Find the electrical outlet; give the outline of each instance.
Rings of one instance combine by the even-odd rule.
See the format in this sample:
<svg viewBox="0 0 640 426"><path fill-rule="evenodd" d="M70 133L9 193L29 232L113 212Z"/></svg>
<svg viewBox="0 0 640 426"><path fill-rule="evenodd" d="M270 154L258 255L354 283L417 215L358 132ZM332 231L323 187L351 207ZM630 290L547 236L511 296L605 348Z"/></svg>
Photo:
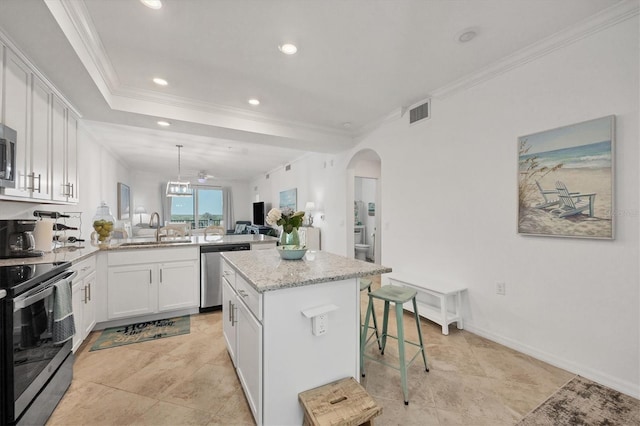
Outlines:
<svg viewBox="0 0 640 426"><path fill-rule="evenodd" d="M496 294L501 295L505 295L506 293L506 286L505 282L496 282Z"/></svg>
<svg viewBox="0 0 640 426"><path fill-rule="evenodd" d="M312 322L312 329L313 335L318 336L322 335L326 333L328 329L328 314L324 313L313 317Z"/></svg>

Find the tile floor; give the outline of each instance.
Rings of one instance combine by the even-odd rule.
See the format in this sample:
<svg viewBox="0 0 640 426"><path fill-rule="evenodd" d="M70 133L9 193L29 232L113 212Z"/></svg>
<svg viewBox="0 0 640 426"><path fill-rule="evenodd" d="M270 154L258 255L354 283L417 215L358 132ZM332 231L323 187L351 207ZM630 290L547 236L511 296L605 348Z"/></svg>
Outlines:
<svg viewBox="0 0 640 426"><path fill-rule="evenodd" d="M253 419L227 353L222 335L222 313L217 312L191 316L191 334L92 352L88 351L101 332L94 332L77 352L73 383L49 420L47 425L253 425ZM374 421L378 425L513 425L575 375L452 326L449 336L442 335L440 327L426 320L421 320L430 371L425 373L421 358L417 357L409 370L409 406L404 406L399 372L369 360L365 360L366 376L362 382L368 391L383 408L383 414ZM412 313L405 313L405 328L408 339L417 340ZM384 357L390 363L397 359L397 345L390 338ZM362 292L363 316L366 311L367 296ZM375 306L381 324L382 305ZM378 351L372 346L366 351L376 357ZM394 332L396 323L391 319L389 331ZM377 278L372 286L380 286Z"/></svg>

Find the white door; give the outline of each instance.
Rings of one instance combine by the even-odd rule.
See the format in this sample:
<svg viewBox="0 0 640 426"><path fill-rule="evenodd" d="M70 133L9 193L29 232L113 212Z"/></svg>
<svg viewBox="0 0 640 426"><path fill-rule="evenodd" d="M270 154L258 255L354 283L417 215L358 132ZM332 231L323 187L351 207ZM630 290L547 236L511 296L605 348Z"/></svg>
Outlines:
<svg viewBox="0 0 640 426"><path fill-rule="evenodd" d="M235 367L236 364L236 349L237 333L235 321L236 309L236 304L237 304L235 292L225 277L222 277L222 287L223 303L222 307L223 311L223 334L228 351Z"/></svg>
<svg viewBox="0 0 640 426"><path fill-rule="evenodd" d="M157 284L154 280L154 276L157 272L157 265L132 265L130 266L124 266L110 267L108 271L108 298L107 302L108 310L108 319L114 319L154 313L157 305Z"/></svg>
<svg viewBox="0 0 640 426"><path fill-rule="evenodd" d="M54 96L53 99L52 122L52 156L52 199L58 201L67 201L67 195L69 191L69 187L66 181L66 175L65 171L66 167L65 125L65 107L59 99Z"/></svg>
<svg viewBox="0 0 640 426"><path fill-rule="evenodd" d="M251 313L244 303L238 301L237 312L238 316L237 321L237 373L243 387L255 420L257 424L262 424L261 417L262 409L261 405L262 399L262 325Z"/></svg>
<svg viewBox="0 0 640 426"><path fill-rule="evenodd" d="M7 49L5 72L4 99L4 112L3 123L17 132L15 173L16 183L16 188L5 188L5 195L24 197L29 197L30 193L27 189L27 175L30 164L29 160L30 156L29 145L30 138L28 120L30 85L30 72L27 66Z"/></svg>
<svg viewBox="0 0 640 426"><path fill-rule="evenodd" d="M33 80L32 95L32 106L31 123L32 133L31 137L32 157L31 171L27 177L27 187L31 189L31 194L32 198L43 199L51 199L51 191L50 176L51 166L50 157L51 153L50 132L50 106L51 95L44 82L34 76Z"/></svg>
<svg viewBox="0 0 640 426"><path fill-rule="evenodd" d="M196 261L185 261L181 262L174 262L161 264L159 272L158 301L158 309L160 312L194 307L199 305L198 294L198 269Z"/></svg>
<svg viewBox="0 0 640 426"><path fill-rule="evenodd" d="M83 330L82 328L83 338L86 338L96 325L96 314L95 299L94 301L97 285L96 272L94 271L85 278L83 282L86 294L83 312Z"/></svg>

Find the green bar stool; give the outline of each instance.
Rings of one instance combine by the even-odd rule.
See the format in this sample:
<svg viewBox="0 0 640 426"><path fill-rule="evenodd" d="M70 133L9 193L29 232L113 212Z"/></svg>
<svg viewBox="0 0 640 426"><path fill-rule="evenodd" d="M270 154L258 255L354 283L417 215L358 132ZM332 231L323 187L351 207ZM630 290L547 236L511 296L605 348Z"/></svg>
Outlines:
<svg viewBox="0 0 640 426"><path fill-rule="evenodd" d="M373 327L369 326L365 328L361 322L361 341L363 337L368 341L369 338L373 336L373 333L368 339L367 334L370 329L374 330L376 338L380 350L382 349L380 341L380 338L378 330L377 319L375 313L374 307L372 306ZM360 292L366 290L371 294L371 289L372 281L371 279L361 278L359 282L360 284Z"/></svg>
<svg viewBox="0 0 640 426"><path fill-rule="evenodd" d="M406 287L387 285L369 293L369 300L368 307L365 319L364 330L368 329L370 316L373 310L373 299L376 298L384 301L383 327L382 334L378 340L383 355L386 344L387 337L394 338L398 340L399 358L400 364L399 368L372 357L365 355L365 350L369 340L361 334L361 351L360 364L362 377L365 377L364 362L364 358L368 358L400 371L405 405L408 405L407 367L414 361L418 354L422 354L426 372L429 371L427 364L426 355L424 348L419 316L417 306L416 297L417 291ZM419 339L419 344L414 342L405 341L403 319L403 304L411 300L413 304L414 313ZM390 302L395 303L395 307L397 324L397 336L389 335L388 328L389 306ZM415 346L420 348L410 361L406 363L405 356L405 343Z"/></svg>

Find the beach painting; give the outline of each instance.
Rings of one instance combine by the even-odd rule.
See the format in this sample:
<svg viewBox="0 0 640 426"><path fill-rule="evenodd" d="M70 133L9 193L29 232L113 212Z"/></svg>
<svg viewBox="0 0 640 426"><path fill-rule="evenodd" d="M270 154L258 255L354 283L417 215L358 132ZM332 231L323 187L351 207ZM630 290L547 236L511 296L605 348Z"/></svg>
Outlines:
<svg viewBox="0 0 640 426"><path fill-rule="evenodd" d="M613 207L613 175L615 115L596 119L524 136L518 137L518 233L525 235L610 239L614 238Z"/></svg>

